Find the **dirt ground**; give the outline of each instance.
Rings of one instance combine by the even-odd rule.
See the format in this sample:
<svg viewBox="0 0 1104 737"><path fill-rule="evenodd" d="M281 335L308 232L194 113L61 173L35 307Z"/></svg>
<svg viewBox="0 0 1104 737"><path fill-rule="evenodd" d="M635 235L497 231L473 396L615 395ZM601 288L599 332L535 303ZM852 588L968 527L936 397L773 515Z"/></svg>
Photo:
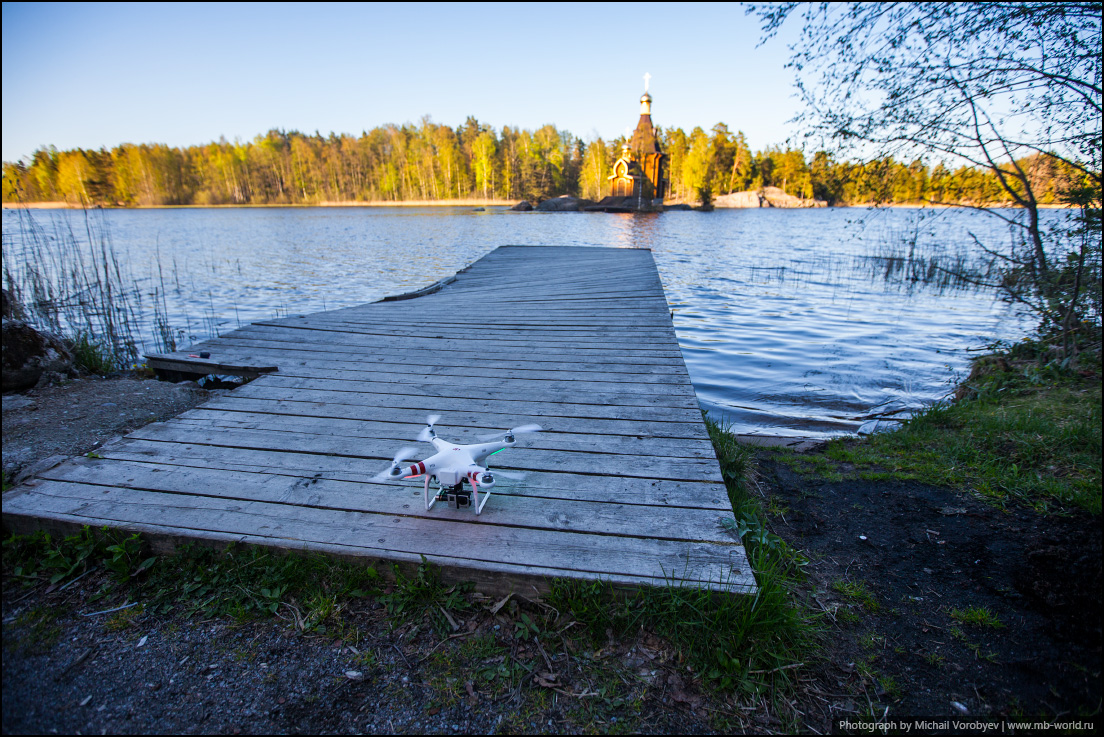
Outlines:
<svg viewBox="0 0 1104 737"><path fill-rule="evenodd" d="M106 574L99 570L67 586L25 588L8 578L3 585L3 732L8 733L293 733L298 732L433 733L629 731L649 734L784 731L831 732L840 717L1099 716L1101 705L1101 530L1098 518L1041 516L1026 510L999 511L961 492L914 483L849 481L834 482L795 473L769 450L761 451L758 480L775 533L808 556L807 581L796 594L824 615L824 649L794 672L789 721L768 702L733 704L722 694L702 693L669 646L644 632L613 639L597 651L579 651L569 638L552 653L516 637L508 619L482 605L446 640L413 623L393 631L379 603L351 604L345 639L303 634L289 620L278 618L243 623L155 614L136 607L105 612L125 602L94 600ZM154 419L166 419L206 399L205 390L130 378L84 380L3 398L4 468L17 476L52 458L88 452L112 437ZM516 666L526 672L520 687L504 689L495 672ZM987 619L969 616L985 608Z"/></svg>
<svg viewBox="0 0 1104 737"><path fill-rule="evenodd" d="M825 726L844 709L901 717L946 716L1099 715L1101 706L1101 521L1087 516L1044 517L1025 509L1000 510L953 490L908 482L829 482L797 474L781 463L763 459L759 467L774 516L774 532L809 556L808 570L814 601L831 620L826 657L804 699L810 726ZM971 608L988 610L994 619L981 623L963 615Z"/></svg>

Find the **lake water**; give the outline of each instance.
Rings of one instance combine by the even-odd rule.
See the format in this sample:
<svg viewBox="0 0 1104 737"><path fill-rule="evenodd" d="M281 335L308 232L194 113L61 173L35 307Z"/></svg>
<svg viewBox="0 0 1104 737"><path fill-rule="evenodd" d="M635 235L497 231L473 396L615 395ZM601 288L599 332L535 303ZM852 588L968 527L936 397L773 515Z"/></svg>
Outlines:
<svg viewBox="0 0 1104 737"><path fill-rule="evenodd" d="M107 245L115 254L122 280L143 295L139 321L146 350L157 350L151 304L160 299L182 347L255 320L345 307L416 289L452 274L500 245L577 245L652 249L664 285L682 351L702 407L740 432L790 436L827 437L875 428L880 418L917 409L946 395L954 379L968 370L968 355L994 340L1020 338L1031 325L990 295L887 283L880 275L881 257L916 244L930 253L966 251L973 233L987 243L1003 244L1009 237L994 217L966 210L728 210L650 214L513 213L497 207L479 213L468 208L226 208L93 211L3 211L4 280L25 278L28 264L56 270L66 257L51 252L66 240L92 252ZM45 240L35 244L27 239L27 216L40 226Z"/></svg>

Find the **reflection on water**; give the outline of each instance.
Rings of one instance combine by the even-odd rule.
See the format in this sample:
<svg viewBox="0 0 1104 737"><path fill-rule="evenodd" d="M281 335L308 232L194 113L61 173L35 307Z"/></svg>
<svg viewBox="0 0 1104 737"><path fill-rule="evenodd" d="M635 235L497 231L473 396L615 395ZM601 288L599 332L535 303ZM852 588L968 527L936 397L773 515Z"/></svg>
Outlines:
<svg viewBox="0 0 1104 737"><path fill-rule="evenodd" d="M945 258L968 250L974 236L1001 246L1007 234L996 220L971 211L944 210L935 215L913 210L728 210L650 214L517 213L492 208L480 213L461 208L231 208L103 211L93 215L109 235L130 277L146 295L165 285L165 308L170 324L183 330L181 346L259 319L345 307L416 289L452 274L500 245L581 245L651 248L661 275L686 363L703 407L741 432L781 435L830 436L854 431L879 419L894 418L944 396L953 377L967 368L967 352L996 339L1020 336L1025 326L1005 305L971 291L918 289L916 280L885 280L878 270L899 274L924 267L915 254ZM4 271L33 256L23 248L14 211L4 210ZM80 233L84 214L65 211L33 214L41 221L67 224Z"/></svg>
<svg viewBox="0 0 1104 737"><path fill-rule="evenodd" d="M611 213L605 215L611 219L611 224L614 230L614 241L605 245L627 248L639 248L656 250L658 232L660 224L661 213Z"/></svg>

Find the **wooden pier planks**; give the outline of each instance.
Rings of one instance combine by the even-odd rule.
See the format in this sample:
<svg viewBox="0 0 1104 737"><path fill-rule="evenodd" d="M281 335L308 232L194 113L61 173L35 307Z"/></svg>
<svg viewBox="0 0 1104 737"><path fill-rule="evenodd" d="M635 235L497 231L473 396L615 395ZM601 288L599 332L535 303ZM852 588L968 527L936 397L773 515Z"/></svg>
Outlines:
<svg viewBox="0 0 1104 737"><path fill-rule="evenodd" d="M215 365L278 366L273 372L165 423L152 424L99 450L100 458L75 458L4 496L4 522L10 529L88 524L138 529L156 540L236 541L408 564L427 557L451 577L499 591L519 587L546 590L553 577L599 578L620 585L700 586L731 592L752 592L756 585L740 542L718 523L732 511L673 330L663 289L649 250L563 247L502 247L419 296L252 324L190 349L209 351ZM429 413L441 413L440 436L471 443L479 434L535 422L547 428L494 457L491 467L525 472L524 481L500 478L484 514L423 507L421 484L372 482L400 446L411 445Z"/></svg>

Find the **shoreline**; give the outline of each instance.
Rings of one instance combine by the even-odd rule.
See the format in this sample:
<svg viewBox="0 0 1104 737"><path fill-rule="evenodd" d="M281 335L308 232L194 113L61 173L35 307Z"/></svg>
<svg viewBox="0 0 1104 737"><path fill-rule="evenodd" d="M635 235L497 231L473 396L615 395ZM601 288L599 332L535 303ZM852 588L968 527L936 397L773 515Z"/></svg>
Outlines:
<svg viewBox="0 0 1104 737"><path fill-rule="evenodd" d="M94 209L127 210L264 208L320 208L360 207L374 208L401 207L512 207L523 200L500 200L471 198L451 200L355 201L324 201L313 203L273 204L264 203L252 204L120 206L114 205L95 205L83 206L58 201L23 203L2 202L3 209L17 209L21 208L38 210L59 209ZM931 203L855 203L828 206L821 208L800 207L796 208L744 208L716 207L717 210L760 209L846 209L869 208L918 209L1022 209L1010 203L983 205ZM1050 204L1039 204L1038 209L1071 209L1070 205ZM664 205L693 204L673 201Z"/></svg>
<svg viewBox="0 0 1104 737"><path fill-rule="evenodd" d="M261 208L353 207L512 207L522 200L472 199L438 200L370 201L325 201L310 203L261 203L206 205L156 205L144 206L92 205L84 206L61 201L23 203L7 202L2 203L3 209L100 209L123 210L196 209Z"/></svg>

